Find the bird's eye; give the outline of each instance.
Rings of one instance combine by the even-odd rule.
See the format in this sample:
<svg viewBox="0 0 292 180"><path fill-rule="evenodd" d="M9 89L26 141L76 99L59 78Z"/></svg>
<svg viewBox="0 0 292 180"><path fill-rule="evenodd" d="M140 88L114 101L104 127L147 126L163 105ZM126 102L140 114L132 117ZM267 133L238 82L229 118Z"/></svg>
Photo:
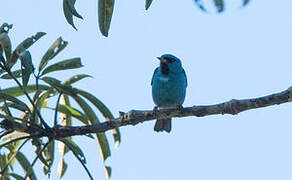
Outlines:
<svg viewBox="0 0 292 180"><path fill-rule="evenodd" d="M175 59L173 58L168 57L164 57L165 60L169 63L175 62Z"/></svg>

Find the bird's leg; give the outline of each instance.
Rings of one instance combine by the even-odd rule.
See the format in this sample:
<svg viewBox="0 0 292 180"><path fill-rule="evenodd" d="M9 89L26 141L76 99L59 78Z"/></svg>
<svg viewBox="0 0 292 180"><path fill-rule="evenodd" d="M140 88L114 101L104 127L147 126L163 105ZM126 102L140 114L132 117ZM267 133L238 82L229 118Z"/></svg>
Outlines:
<svg viewBox="0 0 292 180"><path fill-rule="evenodd" d="M155 106L152 113L154 117L155 115L157 117L159 110L158 111L158 106Z"/></svg>
<svg viewBox="0 0 292 180"><path fill-rule="evenodd" d="M120 120L124 120L124 117L125 113L120 111L119 112L119 116Z"/></svg>
<svg viewBox="0 0 292 180"><path fill-rule="evenodd" d="M183 106L182 105L178 105L177 108L178 111L179 109L179 114L183 114Z"/></svg>

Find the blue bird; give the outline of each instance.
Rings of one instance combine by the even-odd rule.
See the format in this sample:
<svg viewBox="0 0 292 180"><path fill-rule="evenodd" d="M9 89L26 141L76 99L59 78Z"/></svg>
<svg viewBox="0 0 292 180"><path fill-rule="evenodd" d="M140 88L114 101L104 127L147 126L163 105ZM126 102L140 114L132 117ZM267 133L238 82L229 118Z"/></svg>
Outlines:
<svg viewBox="0 0 292 180"><path fill-rule="evenodd" d="M160 109L179 108L181 109L186 95L187 79L186 75L181 63L180 59L179 59L173 55L169 54L165 54L158 58L160 61L160 66L155 69L152 79L151 83L152 87L152 96L153 100L157 107L154 108L154 112L158 107ZM165 131L169 133L171 130L171 118L165 119L157 119L156 123L153 129L158 132L161 131Z"/></svg>

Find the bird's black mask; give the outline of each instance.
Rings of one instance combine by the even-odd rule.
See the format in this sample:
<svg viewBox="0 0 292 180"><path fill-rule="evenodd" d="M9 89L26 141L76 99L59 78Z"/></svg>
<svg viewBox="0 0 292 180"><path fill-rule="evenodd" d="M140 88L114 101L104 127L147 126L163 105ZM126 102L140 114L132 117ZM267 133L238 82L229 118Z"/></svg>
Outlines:
<svg viewBox="0 0 292 180"><path fill-rule="evenodd" d="M160 69L162 73L162 74L167 75L169 72L169 67L167 62L161 62L160 65Z"/></svg>

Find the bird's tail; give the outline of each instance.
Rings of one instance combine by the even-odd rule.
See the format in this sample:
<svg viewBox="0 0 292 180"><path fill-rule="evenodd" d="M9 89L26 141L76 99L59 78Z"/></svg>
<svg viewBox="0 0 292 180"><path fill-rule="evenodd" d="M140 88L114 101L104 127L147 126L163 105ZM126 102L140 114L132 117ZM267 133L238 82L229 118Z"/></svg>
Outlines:
<svg viewBox="0 0 292 180"><path fill-rule="evenodd" d="M155 124L154 129L156 132L165 131L169 133L170 133L171 129L171 118L167 118L169 119L158 119Z"/></svg>

